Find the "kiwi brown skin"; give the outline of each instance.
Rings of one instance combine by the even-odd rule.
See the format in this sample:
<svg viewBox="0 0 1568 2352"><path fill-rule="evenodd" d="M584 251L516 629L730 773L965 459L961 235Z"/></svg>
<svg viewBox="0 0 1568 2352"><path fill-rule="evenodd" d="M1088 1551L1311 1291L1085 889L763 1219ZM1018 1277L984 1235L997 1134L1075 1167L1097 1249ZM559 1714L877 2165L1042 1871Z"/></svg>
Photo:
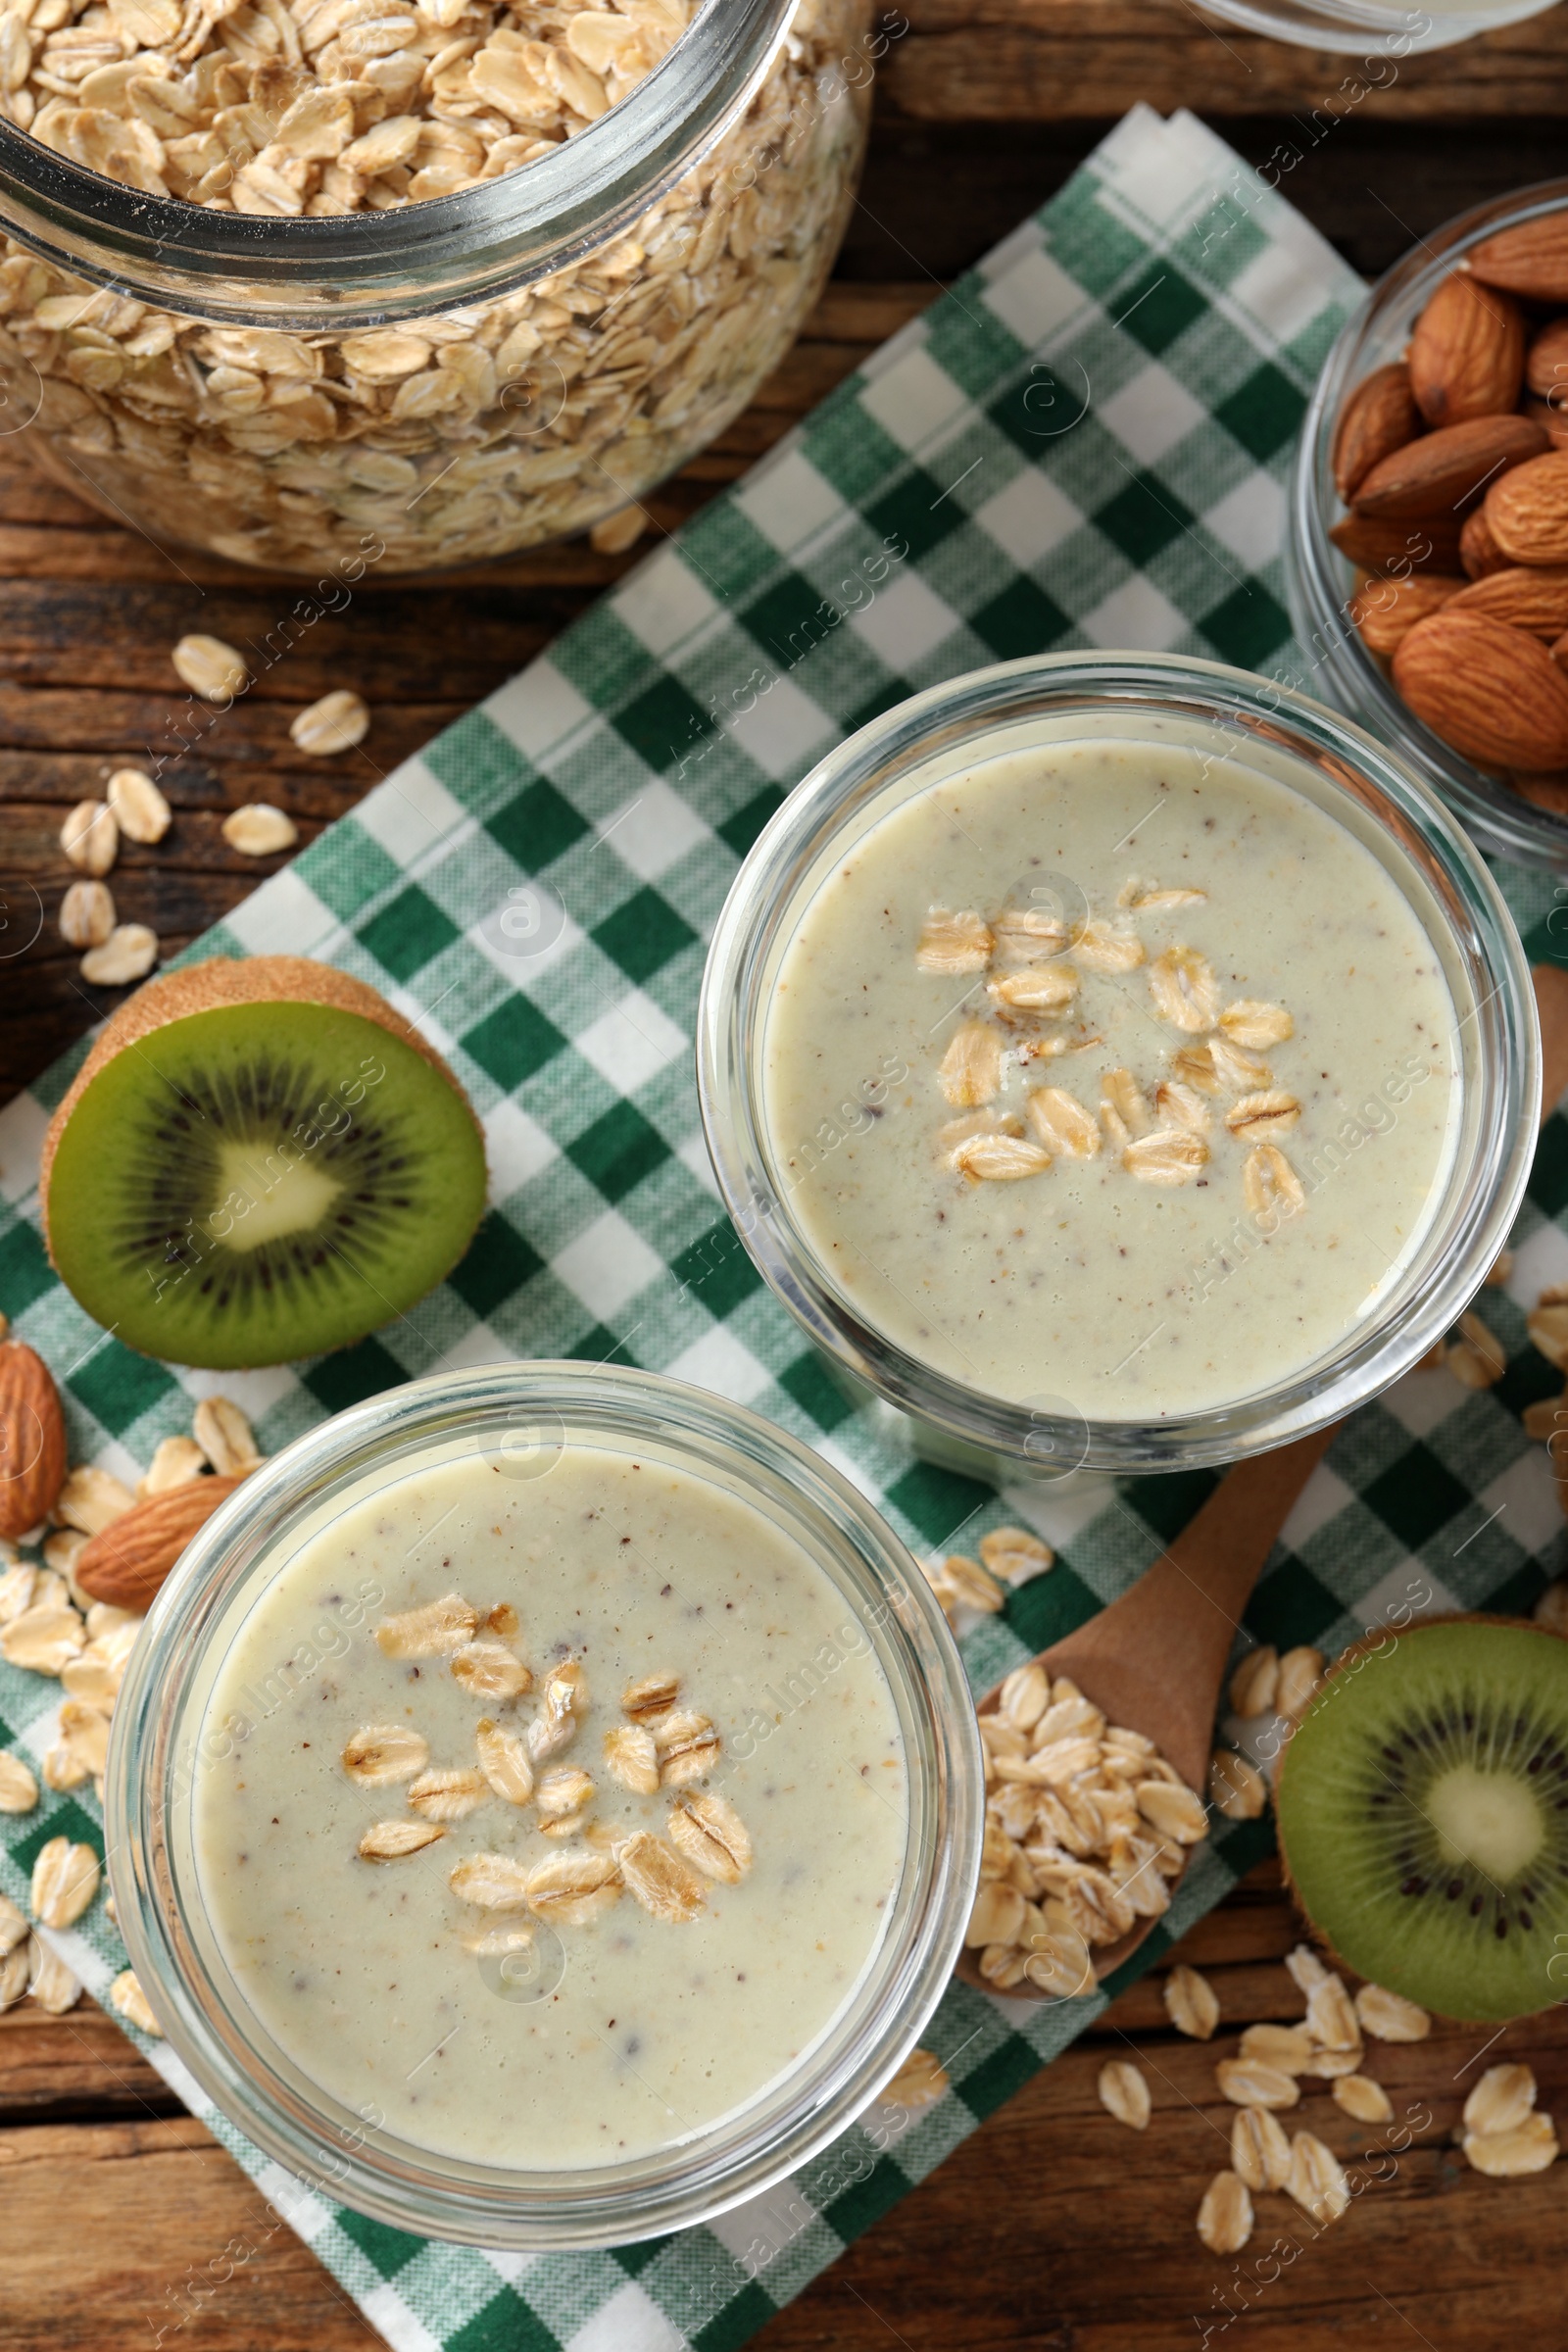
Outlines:
<svg viewBox="0 0 1568 2352"><path fill-rule="evenodd" d="M442 1057L375 989L351 975L307 957L264 956L244 958L218 957L165 974L145 983L119 1007L100 1034L50 1122L41 1152L39 1198L49 1260L59 1272L49 1218L49 1187L56 1152L74 1107L97 1076L123 1052L168 1024L225 1006L259 1004L307 1003L369 1019L412 1049L447 1082L471 1121L484 1158L484 1133L463 1087Z"/></svg>
<svg viewBox="0 0 1568 2352"><path fill-rule="evenodd" d="M1451 1611L1423 1616L1415 1622L1421 1627L1461 1624L1500 1626L1562 1641L1568 1637L1533 1619L1505 1615L1496 1612ZM1339 1954L1330 1936L1313 1922L1296 1887L1282 1838L1278 1844L1283 1880L1310 1941L1337 1970L1358 1979L1361 1973ZM1336 1679L1351 1669L1359 1658L1383 1647L1383 1637L1370 1632L1341 1653L1327 1671L1322 1688L1313 1699L1313 1709L1325 1701ZM1289 1771L1293 1741L1286 1740L1276 1786L1282 1788ZM1469 2026L1495 2024L1495 2020L1449 2016L1446 2021ZM1432 2015L1445 2018L1446 2012L1431 2010Z"/></svg>
<svg viewBox="0 0 1568 2352"><path fill-rule="evenodd" d="M98 1074L123 1051L171 1022L227 1005L289 1002L312 1003L371 1020L412 1048L448 1082L467 1112L483 1149L483 1130L456 1076L427 1041L369 985L338 969L303 956L266 956L240 959L220 957L159 976L143 985L117 1009L96 1041L50 1122L41 1152L39 1196L51 1264L56 1264L48 1223L49 1183L58 1143L77 1102Z"/></svg>

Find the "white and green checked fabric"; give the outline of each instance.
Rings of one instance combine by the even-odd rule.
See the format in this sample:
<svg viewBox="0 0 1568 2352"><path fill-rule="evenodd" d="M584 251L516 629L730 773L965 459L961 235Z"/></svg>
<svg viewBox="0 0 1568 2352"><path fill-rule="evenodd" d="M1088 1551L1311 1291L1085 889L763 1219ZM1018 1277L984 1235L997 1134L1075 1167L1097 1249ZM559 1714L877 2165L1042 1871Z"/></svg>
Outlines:
<svg viewBox="0 0 1568 2352"><path fill-rule="evenodd" d="M233 1393L273 1450L325 1414L413 1375L514 1355L628 1359L744 1399L823 1450L921 1551L970 1547L987 1526L1024 1518L1059 1547L1061 1565L966 1632L965 1660L980 1687L1126 1588L1211 1489L1208 1474L996 1493L919 1460L892 1415L851 1406L758 1280L718 1207L698 1124L690 1043L706 936L744 852L787 788L843 733L916 689L997 658L1079 645L1189 650L1296 677L1278 560L1290 446L1317 367L1358 284L1312 230L1196 121L1137 109L1050 205L530 667L387 781L193 952L295 951L334 961L384 990L450 1059L486 1123L494 1204L463 1265L415 1314L340 1356L242 1377L181 1374L123 1351L54 1282L40 1245L34 1185L39 1139L80 1049L0 1117L0 1305L63 1377L74 1453L132 1479L205 1391ZM913 2121L878 2111L792 2187L683 2236L591 2257L486 2255L398 2234L286 2179L223 2125L161 2043L142 2045L400 2352L661 2352L740 2344L1099 2012L1104 1995L1044 2008L953 1988L926 2036L951 2073L951 2091ZM1488 1293L1485 1311L1511 1360L1490 1394L1424 1373L1354 1418L1295 1512L1250 1612L1258 1638L1335 1647L1395 1606L1528 1607L1568 1549L1543 1454L1524 1441L1519 1409L1561 1382L1527 1344L1522 1302L1568 1272L1568 1122L1546 1128L1508 1292ZM61 1832L102 1847L99 1810L84 1790L1 1820L0 1887L22 1900L38 1846ZM1220 1825L1168 1923L1179 1934L1268 1846L1268 1824ZM50 1741L59 1686L0 1665L0 1742L35 1760ZM100 1903L60 1947L97 1992L124 1956ZM236 2256L196 2245L153 2328L173 2331ZM1549 883L1505 875L1533 955L1548 955Z"/></svg>

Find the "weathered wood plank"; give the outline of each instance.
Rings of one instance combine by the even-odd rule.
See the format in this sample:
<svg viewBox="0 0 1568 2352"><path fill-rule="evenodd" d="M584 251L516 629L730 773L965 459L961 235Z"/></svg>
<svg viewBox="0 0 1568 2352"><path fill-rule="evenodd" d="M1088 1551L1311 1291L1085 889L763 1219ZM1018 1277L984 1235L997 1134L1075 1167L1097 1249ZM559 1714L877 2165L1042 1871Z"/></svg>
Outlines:
<svg viewBox="0 0 1568 2352"><path fill-rule="evenodd" d="M1184 105L1216 117L1279 114L1307 119L1320 109L1324 125L1357 117L1437 124L1499 118L1568 115L1568 24L1558 10L1481 36L1461 46L1395 61L1317 52L1248 33L1176 0L907 0L908 32L893 42L882 71L878 101L884 112L925 122L1091 121L1119 117L1134 93L1164 113Z"/></svg>
<svg viewBox="0 0 1568 2352"><path fill-rule="evenodd" d="M1568 2095L1568 2025L1559 2011L1512 2029L1481 2058L1490 2029L1442 2028L1423 2045L1368 2045L1367 2065L1409 2125L1409 2146L1366 2159L1389 2135L1352 2125L1318 2082L1289 2121L1324 2137L1360 2184L1348 2216L1321 2233L1283 2197L1259 2198L1255 2237L1239 2267L1204 2252L1193 2227L1202 2188L1226 2160L1233 2110L1216 2095L1212 2066L1250 2018L1299 2015L1301 2003L1281 1963L1298 1931L1273 1865L1265 1865L1172 1954L1204 1968L1220 1995L1226 2022L1212 2045L1186 2042L1167 2028L1156 1977L1145 1980L760 2334L760 2352L885 2352L891 2339L921 2352L1185 2352L1232 2310L1269 2352L1318 2352L1326 2336L1359 2346L1423 2340L1447 2352L1494 2352L1505 2341L1559 2341L1552 2270L1544 2253L1560 2235L1561 2176L1503 2184L1471 2174L1450 2136L1481 2064L1523 2057L1537 2069L1543 2106L1562 2114ZM127 2352L179 2322L215 2349L363 2342L333 2284L195 2123L159 2109L160 2081L90 2007L48 2021L23 2007L0 2022L0 2193L8 2252L0 2268L0 2337L11 2352ZM1100 2108L1096 2077L1109 2054L1136 2057L1152 2080L1154 2114L1146 2134L1128 2132ZM97 2068L114 2122L61 2127L45 2095L53 2046L65 2098L79 2100ZM1251 2263L1277 2245L1273 2271L1260 2282Z"/></svg>

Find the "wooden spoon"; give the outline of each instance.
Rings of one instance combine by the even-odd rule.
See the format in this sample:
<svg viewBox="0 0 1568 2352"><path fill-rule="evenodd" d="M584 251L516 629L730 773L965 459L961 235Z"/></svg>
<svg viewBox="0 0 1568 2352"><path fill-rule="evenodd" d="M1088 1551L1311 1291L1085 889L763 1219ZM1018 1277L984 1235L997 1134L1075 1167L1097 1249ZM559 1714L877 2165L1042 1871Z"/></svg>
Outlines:
<svg viewBox="0 0 1568 2352"><path fill-rule="evenodd" d="M1219 1691L1237 1625L1265 1560L1307 1479L1339 1431L1337 1425L1232 1468L1191 1523L1127 1592L1038 1657L1052 1677L1068 1676L1111 1723L1148 1737L1193 1790L1205 1792ZM1537 965L1533 977L1543 1038L1544 1118L1568 1089L1568 969ZM1114 1944L1093 1947L1097 1980L1110 1974L1139 1947L1155 1923L1147 1919ZM964 1949L956 1971L965 1982L989 1991L973 1951ZM1026 1982L1010 1989L1014 1998L1054 1998ZM998 1711L1000 1683L978 1704L981 1717Z"/></svg>
<svg viewBox="0 0 1568 2352"><path fill-rule="evenodd" d="M1205 1791L1219 1690L1242 1610L1290 1510L1337 1432L1334 1426L1233 1467L1188 1526L1128 1592L1039 1656L1051 1677L1068 1676L1110 1722L1148 1737L1192 1789ZM1155 1922L1147 1919L1114 1944L1093 1947L1097 1978L1110 1973L1137 1949ZM980 1989L991 1990L979 1974L977 1954L965 1948L956 1973ZM1009 1989L1012 1997L1054 1998L1025 1982ZM1000 1683L978 1704L981 1717L998 1711Z"/></svg>

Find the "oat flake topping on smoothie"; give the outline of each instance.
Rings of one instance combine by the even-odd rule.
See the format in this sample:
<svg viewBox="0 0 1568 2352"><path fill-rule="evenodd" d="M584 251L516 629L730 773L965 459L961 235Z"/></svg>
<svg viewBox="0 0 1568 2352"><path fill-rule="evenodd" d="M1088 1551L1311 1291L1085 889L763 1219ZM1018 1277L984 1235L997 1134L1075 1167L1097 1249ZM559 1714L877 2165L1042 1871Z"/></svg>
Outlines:
<svg viewBox="0 0 1568 2352"><path fill-rule="evenodd" d="M1409 1261L1448 1164L1457 1106L1455 1016L1436 949L1393 871L1307 793L1161 720L1149 741L983 739L865 812L814 880L780 957L761 1043L764 1116L781 1200L851 1310L920 1363L971 1391L1096 1419L1149 1419L1213 1407L1271 1387L1341 1342Z"/></svg>
<svg viewBox="0 0 1568 2352"><path fill-rule="evenodd" d="M196 1782L192 1833L202 1903L237 2000L313 2085L421 2148L526 2169L567 2170L618 2161L704 2132L792 2072L833 2027L880 1949L907 1845L906 1756L892 1695L865 1625L805 1544L740 1492L674 1461L574 1442L536 1476L513 1476L479 1452L403 1463L282 1556L236 1630L215 1678L202 1736L217 1760Z"/></svg>

